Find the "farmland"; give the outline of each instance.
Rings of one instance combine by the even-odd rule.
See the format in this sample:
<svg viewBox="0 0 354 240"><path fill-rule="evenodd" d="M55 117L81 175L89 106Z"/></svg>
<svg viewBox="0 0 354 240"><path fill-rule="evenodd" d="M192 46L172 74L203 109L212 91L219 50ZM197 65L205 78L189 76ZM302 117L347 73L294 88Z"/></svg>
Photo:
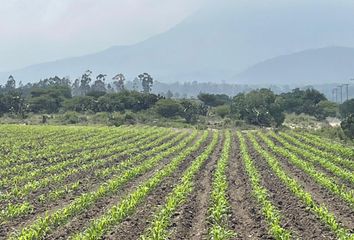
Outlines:
<svg viewBox="0 0 354 240"><path fill-rule="evenodd" d="M94 127L48 126L30 126L0 125L0 239L218 239L354 239L354 148L310 134L293 131L275 131L202 130L163 128L146 126Z"/></svg>

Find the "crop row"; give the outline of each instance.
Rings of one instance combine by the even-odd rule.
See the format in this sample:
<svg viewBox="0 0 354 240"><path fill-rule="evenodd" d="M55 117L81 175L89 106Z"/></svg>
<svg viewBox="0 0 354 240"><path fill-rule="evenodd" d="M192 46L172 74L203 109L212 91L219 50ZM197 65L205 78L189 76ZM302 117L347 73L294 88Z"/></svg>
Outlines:
<svg viewBox="0 0 354 240"><path fill-rule="evenodd" d="M108 129L100 132L100 133L93 136L89 136L88 140L82 139L85 141L76 141L72 139L66 139L65 144L61 144L53 143L44 147L41 151L38 152L34 151L26 152L22 154L14 152L12 158L8 157L5 159L7 160L2 163L2 167L9 168L11 165L14 168L26 169L30 169L34 166L49 165L53 163L61 161L67 158L71 158L78 153L83 152L88 149L92 149L105 147L105 145L102 145L102 139L105 139L105 141L110 141L114 142L116 138L122 135L132 133L140 133L136 130L140 129L123 129L119 128L119 129L109 133Z"/></svg>
<svg viewBox="0 0 354 240"><path fill-rule="evenodd" d="M352 147L346 146L345 145L334 142L328 139L319 137L319 136L304 132L301 133L301 134L291 130L290 134L300 139L305 142L318 147L328 152L334 153L335 154L339 154L349 160L354 158L354 150ZM351 169L354 170L353 164Z"/></svg>
<svg viewBox="0 0 354 240"><path fill-rule="evenodd" d="M165 147L171 146L182 138L188 133L182 132L176 136L177 133L172 132L165 136L152 141L154 136L150 136L149 138L137 142L134 144L139 144L139 147L133 148L128 147L124 153L124 151L120 154L126 153L133 154L142 150L145 150L149 148L160 144L173 136L173 140L167 142L160 146L146 152L143 156L148 156L153 154L157 149L161 150ZM55 200L64 194L74 190L79 187L78 186L77 182L73 183L67 184L54 190L48 192L44 195L40 195L38 200L42 202L46 202ZM16 205L10 204L3 211L3 216L7 216L7 218L12 218L24 215L34 208L25 201ZM103 170L110 169L111 171L109 172L117 174L122 170L130 166L133 166L137 161L141 159L143 155L139 154L134 158L126 160L115 167L113 172L110 167ZM103 158L102 160L90 162L92 170L94 164L97 168L97 166L105 162ZM16 207L24 211L17 211L16 214L11 214L10 210ZM96 169L93 175L99 175L102 170ZM26 196L26 192L21 191L21 196ZM86 167L85 171L88 169L88 165L83 165L82 167ZM71 171L77 171L75 169ZM6 196L10 199L10 196ZM28 208L24 208L25 205ZM36 185L39 186L40 184ZM0 218L1 221L1 215Z"/></svg>
<svg viewBox="0 0 354 240"><path fill-rule="evenodd" d="M115 194L120 189L122 185L132 180L138 176L154 168L159 161L185 148L195 137L197 133L195 132L185 139L176 146L172 147L161 153L144 161L139 165L125 171L101 185L94 191L85 193L76 198L68 205L51 214L39 218L30 225L21 230L18 236L15 234L12 238L19 239L39 239L45 236L49 232L67 222L72 218L93 206L100 199ZM204 134L202 139L204 142L208 134Z"/></svg>
<svg viewBox="0 0 354 240"><path fill-rule="evenodd" d="M294 165L306 173L320 185L324 187L334 194L341 198L346 202L352 207L354 203L354 191L349 189L344 185L339 185L330 177L321 172L318 171L312 163L300 159L297 155L285 148L277 146L274 142L267 137L267 136L260 132L258 132L259 135L266 144L275 152L285 157Z"/></svg>
<svg viewBox="0 0 354 240"><path fill-rule="evenodd" d="M300 147L309 151L315 154L320 157L325 158L329 161L342 166L342 167L346 168L350 171L354 171L354 161L351 159L354 157L348 158L350 159L341 157L343 156L338 156L338 151L325 151L322 149L317 148L319 147L315 147L315 140L308 142L307 141L294 136L292 134L288 134L284 132L279 133L285 138L294 143Z"/></svg>
<svg viewBox="0 0 354 240"><path fill-rule="evenodd" d="M156 153L164 150L176 144L182 139L186 137L187 132L182 132L178 133L172 133L168 134L163 137L157 139L146 144L142 143L141 147L132 148L125 152L131 156L127 159L119 164L111 166L101 169L97 169L93 172L92 176L95 180L95 178L104 179L108 176L112 175L114 176L122 172L123 170L133 166L143 159L151 156ZM75 191L78 187L78 182L74 182L76 183L71 183L58 188L45 194L43 194L38 197L39 201L44 202L52 201L56 200L65 194ZM172 140L168 139L172 138ZM161 145L159 144L164 143Z"/></svg>
<svg viewBox="0 0 354 240"><path fill-rule="evenodd" d="M1 199L8 199L12 197L20 198L25 196L31 192L38 189L49 185L54 182L59 183L61 182L70 176L72 176L86 169L90 169L95 166L100 162L93 160L104 159L109 156L114 157L123 151L128 150L135 146L136 142L132 142L125 145L115 146L112 148L102 149L102 151L97 151L87 154L82 160L81 158L70 160L73 161L79 160L82 164L75 168L70 168L64 171L47 176L43 178L38 178L31 181L22 186L13 185L10 190L11 191L5 192L1 195ZM149 133L145 133L147 134L142 134L141 138L135 138L134 141L145 141L146 135L149 135ZM151 137L157 137L158 132ZM151 140L151 138L148 139Z"/></svg>
<svg viewBox="0 0 354 240"><path fill-rule="evenodd" d="M269 199L267 189L262 186L261 176L255 165L253 160L249 153L245 138L241 132L237 132L237 136L240 144L240 150L245 167L247 173L252 187L252 192L255 197L259 203L261 207L263 216L264 216L269 226L269 230L271 234L274 238L278 240L282 240L291 239L291 232L288 230L282 227L281 222L281 216L279 211L273 204Z"/></svg>
<svg viewBox="0 0 354 240"><path fill-rule="evenodd" d="M165 178L173 173L190 154L198 150L206 139L209 133L205 133L201 139L191 146L182 150L179 154L175 157L163 168L154 174L153 176L143 183L134 191L122 199L118 204L113 206L100 217L92 221L86 229L81 233L76 234L73 238L74 240L85 239L101 239L104 234L110 229L114 226L118 224L125 218L134 211L137 206L145 199L147 195L159 185ZM210 150L213 147L208 147L206 151ZM212 140L212 142L209 146L216 142ZM216 139L215 133L213 139Z"/></svg>
<svg viewBox="0 0 354 240"><path fill-rule="evenodd" d="M270 136L274 137L275 139L281 143L284 147L293 152L304 157L313 163L321 165L324 168L328 171L341 178L342 179L346 180L352 184L354 184L354 177L353 173L349 171L338 166L332 162L330 158L326 158L322 155L316 151L307 151L306 144L303 144L290 136L289 136L285 134L281 133L281 135L278 135L273 132L270 132ZM299 146L300 147L297 147L289 143L288 141L290 141L295 144Z"/></svg>
<svg viewBox="0 0 354 240"><path fill-rule="evenodd" d="M216 165L216 169L213 175L213 179L211 197L211 204L209 208L209 217L211 225L209 229L209 235L210 239L229 239L235 236L235 233L229 229L229 218L228 220L230 209L229 202L227 197L228 183L226 174L226 170L228 166L230 160L231 150L231 135L230 131L226 131L225 138L222 150L221 155Z"/></svg>
<svg viewBox="0 0 354 240"><path fill-rule="evenodd" d="M338 221L334 215L328 211L328 210L324 205L320 205L316 203L311 194L305 191L301 185L295 179L291 177L284 171L279 162L274 156L267 151L260 145L252 134L248 134L253 146L256 150L268 163L271 168L275 174L294 195L302 201L311 212L312 212L323 222L337 235L338 239L344 240L349 239L353 239L354 235L350 233L348 229L344 228ZM269 147L275 151L274 144L273 142L265 137L263 133L258 133L267 145Z"/></svg>
<svg viewBox="0 0 354 240"><path fill-rule="evenodd" d="M43 167L38 167L34 170L31 171L27 168L23 169L22 167L13 167L13 171L17 172L16 176L3 177L0 182L0 186L13 185L19 185L20 183L29 181L35 179L35 177L38 181L40 177L48 174L53 173L61 172L68 169L68 168L82 164L88 161L88 160L92 161L112 153L113 152L119 151L121 146L125 144L129 144L140 139L150 135L156 135L159 131L149 131L143 132L143 130L141 134L134 132L131 133L129 132L122 134L113 141L102 139L100 145L107 147L98 148L94 151L84 151L74 157L68 159L63 161L55 162L54 164ZM33 163L32 166L36 166Z"/></svg>
<svg viewBox="0 0 354 240"><path fill-rule="evenodd" d="M78 140L88 138L97 134L109 130L97 129L95 130L91 128L67 129L56 129L52 132L50 128L46 127L45 131L38 131L37 135L30 132L25 134L18 133L18 131L14 130L17 136L8 137L8 141L1 143L2 148L8 147L11 151L7 151L7 155L22 154L34 151L40 151L42 147L55 147L69 143L65 140L69 139Z"/></svg>
<svg viewBox="0 0 354 240"><path fill-rule="evenodd" d="M175 213L178 207L180 207L185 201L190 193L193 191L194 187L193 181L194 181L196 175L210 155L214 150L217 144L219 137L219 133L214 131L213 137L211 142L208 146L192 163L183 173L181 178L179 182L167 196L165 204L154 214L153 219L146 231L146 233L139 238L144 239L154 240L163 239L167 239L169 235L168 229L171 219Z"/></svg>

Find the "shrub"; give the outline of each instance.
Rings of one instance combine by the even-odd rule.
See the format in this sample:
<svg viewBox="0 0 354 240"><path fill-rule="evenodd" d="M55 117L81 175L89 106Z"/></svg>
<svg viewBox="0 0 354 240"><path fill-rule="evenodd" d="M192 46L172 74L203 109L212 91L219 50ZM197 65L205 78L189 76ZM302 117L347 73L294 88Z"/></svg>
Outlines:
<svg viewBox="0 0 354 240"><path fill-rule="evenodd" d="M341 127L346 136L350 138L350 139L354 139L354 114L351 114L341 122Z"/></svg>
<svg viewBox="0 0 354 240"><path fill-rule="evenodd" d="M160 99L156 104L156 112L160 115L164 117L169 118L174 117L180 114L182 110L182 108L181 104L174 100L170 99Z"/></svg>

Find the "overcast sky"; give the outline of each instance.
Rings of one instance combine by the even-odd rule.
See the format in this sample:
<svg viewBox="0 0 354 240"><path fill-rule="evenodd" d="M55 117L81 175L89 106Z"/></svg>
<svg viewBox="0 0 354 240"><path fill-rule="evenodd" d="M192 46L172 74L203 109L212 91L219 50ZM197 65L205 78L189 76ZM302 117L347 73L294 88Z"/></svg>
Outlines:
<svg viewBox="0 0 354 240"><path fill-rule="evenodd" d="M102 50L114 45L132 44L169 29L200 8L205 0L1 0L0 5L0 72L11 70L32 64L73 56L77 56Z"/></svg>

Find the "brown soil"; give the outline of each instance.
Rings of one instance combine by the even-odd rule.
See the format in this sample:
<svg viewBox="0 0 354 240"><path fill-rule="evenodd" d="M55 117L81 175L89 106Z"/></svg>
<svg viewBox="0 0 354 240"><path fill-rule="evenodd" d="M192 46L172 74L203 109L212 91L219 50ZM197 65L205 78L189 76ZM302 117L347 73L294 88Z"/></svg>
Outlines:
<svg viewBox="0 0 354 240"><path fill-rule="evenodd" d="M296 155L301 159L305 160L313 164L318 172L321 172L326 175L330 177L335 180L337 184L340 184L352 189L353 189L354 185L352 183L345 179L341 178L328 170L321 165L321 164L308 159L308 158L300 154L293 152ZM272 137L270 137L272 141L278 145L279 146L284 146L274 138ZM288 143L294 145L295 147L299 147L297 145L292 143L289 140ZM334 164L343 169L347 169L338 164ZM308 152L310 151L306 150L304 150ZM330 161L330 159L327 160Z"/></svg>
<svg viewBox="0 0 354 240"><path fill-rule="evenodd" d="M13 219L2 225L0 225L0 240L2 235L6 236L8 231L15 229L20 229L34 221L37 217L42 215L46 212L53 212L59 209L63 206L68 205L76 197L86 192L92 191L100 186L104 182L108 180L112 176L108 176L104 178L99 178L94 175L92 169L90 174L88 171L82 171L65 179L65 181L59 185L54 183L51 185L40 189L31 193L26 197L30 203L34 206L33 212L25 216L18 218ZM61 186L76 182L76 181L80 180L80 186L77 190L65 195L61 198L47 203L43 203L39 202L38 197L39 196L46 193L56 189L56 186L60 187ZM138 151L133 155L128 156L124 155L120 156L115 160L103 165L95 170L108 168L117 164L130 157L140 153ZM138 165L141 161L145 161L143 159L135 164ZM17 201L13 201L14 203Z"/></svg>
<svg viewBox="0 0 354 240"><path fill-rule="evenodd" d="M329 211L335 214L336 219L354 233L354 211L353 206L351 206L339 197L317 183L311 177L295 166L290 163L289 160L283 157L276 154L282 165L289 175L296 179L304 188L308 192L312 195L315 200L320 204L325 204ZM279 144L279 142L275 141L276 144Z"/></svg>
<svg viewBox="0 0 354 240"><path fill-rule="evenodd" d="M139 206L132 216L128 218L115 228L106 235L104 239L129 239L136 239L143 234L145 229L149 226L149 224L152 219L154 213L161 207L165 204L166 196L172 191L174 186L179 183L180 178L185 170L188 168L193 160L204 151L208 143L210 143L211 137L203 145L199 150L193 153L186 159L183 162L175 172L170 176L165 179L147 198L142 205Z"/></svg>
<svg viewBox="0 0 354 240"><path fill-rule="evenodd" d="M261 212L260 206L252 194L252 188L241 156L238 138L234 136L231 152L231 158L226 172L229 186L227 193L230 205L229 228L238 235L233 239L273 239L268 232L269 228ZM262 178L262 184L268 191L269 199L280 212L282 221L281 225L292 232L295 238L304 239L336 239L335 235L289 190L273 172L265 160L256 152L251 143L247 140L249 152ZM213 174L222 149L223 137L221 137L215 150L210 156L195 177L193 190L181 207L177 209L171 220L168 230L170 234L169 239L208 239L208 210L210 206L210 196L212 189ZM191 163L206 147L211 140L211 135L198 151L196 151L183 161L175 172L165 178L137 207L125 220L113 228L102 239L138 239L149 227L154 215L166 201L166 197L179 182L183 173ZM61 198L47 203L39 203L37 199L40 194L45 194L60 186L58 182L29 194L25 199L35 206L34 212L24 217L17 218L0 225L0 239L5 239L10 233L19 232L22 228L31 224L40 216L44 216L45 212L51 213L66 206L83 193L95 190L112 176L96 178L92 169L69 177L62 184L69 184L80 180L81 184L77 190L67 194ZM114 205L118 204L121 200L170 162L177 152L171 156L162 160L152 169L136 177L118 189L115 193L98 200L93 206L70 219L68 223L59 227L45 237L45 239L66 239L76 233L84 230L94 219L98 218ZM352 207L318 184L309 176L294 166L285 158L271 151L261 140L257 138L262 147L276 156L284 170L287 174L297 180L318 204L325 204L329 210L343 226L354 232L354 212ZM99 168L108 168L124 160L130 156L117 156L115 160L104 164ZM322 171L333 178L332 174L318 166L318 170ZM4 206L5 202L0 200L0 209ZM134 165L139 165L146 157ZM276 144L280 145L280 143L272 139ZM21 202L21 199L13 202ZM189 144L194 145L195 141Z"/></svg>
<svg viewBox="0 0 354 240"><path fill-rule="evenodd" d="M270 195L274 204L280 209L284 217L284 223L298 235L305 239L336 239L336 238L326 225L321 223L319 219L312 213L288 190L272 172L272 171L263 159L261 161L257 161L257 165L261 170L264 180L263 180L270 192ZM260 139L257 139L264 149L266 149L277 157L285 172L291 177L295 179L303 186L305 191L310 192L317 203L325 203L329 208L337 217L337 219L350 229L353 227L353 222L351 221L354 217L352 211L344 204L340 201L335 201L332 196L329 196L327 191L323 189L312 181L306 174L289 163L288 160L271 151ZM342 211L345 210L350 212L343 215L338 215L338 210ZM337 206L334 208L326 204L330 201ZM253 149L253 155L260 158ZM326 193L325 199L320 196L324 193Z"/></svg>
<svg viewBox="0 0 354 240"><path fill-rule="evenodd" d="M123 197L128 195L133 191L142 183L153 176L158 170L162 169L165 165L169 163L171 159L175 156L175 154L170 157L162 160L155 168L141 175L129 182L125 184L119 190L119 192L114 195L100 199L93 207L86 211L82 214L78 215L66 225L59 228L54 232L50 235L49 235L47 239L58 239L72 235L86 228L90 223L90 219L94 219L100 216L114 205L120 202ZM139 205L146 210L151 210L151 208L146 208L146 203L152 204L156 201L157 205L159 202L158 198L162 198L160 200L161 202L165 195L162 193L168 191L178 179L178 177L174 175L182 171L186 168L190 161L194 157L202 151L198 149L197 153L191 154L191 156L184 161L176 172L170 177L165 178L162 185L157 188L157 194L155 193L156 189L155 188L151 194L158 197L151 199L151 202L144 201L144 203ZM137 236L139 228L134 226L134 231L125 231L126 234L130 232L136 236ZM121 224L132 222L129 220L134 218L134 216L131 216ZM137 219L146 221L146 218L140 215L138 215ZM208 141L202 145L203 149L209 141ZM123 235L125 240L127 239L127 235ZM123 239L121 238L114 238L117 239Z"/></svg>
<svg viewBox="0 0 354 240"><path fill-rule="evenodd" d="M252 195L252 188L250 184L249 178L245 170L242 158L239 149L239 142L235 136L232 148L232 155L227 175L229 182L229 191L228 193L232 211L231 218L233 230L237 233L236 239L272 239L270 235L268 234L267 225L261 213L260 206Z"/></svg>
<svg viewBox="0 0 354 240"><path fill-rule="evenodd" d="M209 202L211 190L212 178L213 173L222 148L223 138L220 134L220 138L217 146L210 158L206 161L197 175L194 182L194 188L191 195L190 195L185 203L176 212L171 222L170 230L171 234L171 239L206 239L208 232L207 220L208 214Z"/></svg>

